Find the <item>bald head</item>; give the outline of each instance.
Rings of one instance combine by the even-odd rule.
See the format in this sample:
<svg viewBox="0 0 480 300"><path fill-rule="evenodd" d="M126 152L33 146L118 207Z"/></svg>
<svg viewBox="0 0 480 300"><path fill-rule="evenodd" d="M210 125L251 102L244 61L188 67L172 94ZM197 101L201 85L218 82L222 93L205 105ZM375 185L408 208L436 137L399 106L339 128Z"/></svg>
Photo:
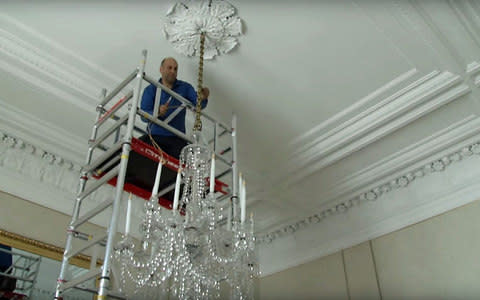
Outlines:
<svg viewBox="0 0 480 300"><path fill-rule="evenodd" d="M176 60L172 57L167 57L162 60L160 67L160 72L162 76L162 83L167 86L171 88L176 80L177 78L178 64Z"/></svg>
<svg viewBox="0 0 480 300"><path fill-rule="evenodd" d="M170 61L172 61L178 65L177 61L172 57L166 57L161 61L161 65L159 66L163 66L165 62Z"/></svg>

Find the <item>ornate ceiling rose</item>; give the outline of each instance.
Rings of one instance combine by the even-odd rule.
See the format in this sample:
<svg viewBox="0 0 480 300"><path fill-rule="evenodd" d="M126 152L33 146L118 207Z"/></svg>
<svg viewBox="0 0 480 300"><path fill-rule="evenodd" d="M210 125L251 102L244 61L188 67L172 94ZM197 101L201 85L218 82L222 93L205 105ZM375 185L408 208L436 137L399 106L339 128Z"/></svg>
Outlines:
<svg viewBox="0 0 480 300"><path fill-rule="evenodd" d="M205 34L205 46L204 59L212 59L217 55L226 53L232 50L239 43L237 38L242 32L242 26L241 19L235 15L236 11L235 7L223 0L198 1L191 0L174 4L167 13L167 18L164 28L164 32L167 40L171 42L175 50L187 56L198 56L200 51L200 36L203 31Z"/></svg>

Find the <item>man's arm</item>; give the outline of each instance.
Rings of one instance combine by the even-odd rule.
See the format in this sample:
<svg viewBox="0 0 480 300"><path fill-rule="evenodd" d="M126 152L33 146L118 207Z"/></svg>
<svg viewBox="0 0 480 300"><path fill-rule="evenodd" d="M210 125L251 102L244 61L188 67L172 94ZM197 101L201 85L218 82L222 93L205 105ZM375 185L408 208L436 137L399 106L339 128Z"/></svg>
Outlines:
<svg viewBox="0 0 480 300"><path fill-rule="evenodd" d="M141 109L150 114L151 115L153 115L155 100L156 89L154 85L149 85L149 86L145 88L142 96L141 105ZM164 116L168 108L168 104L164 104L159 106L159 119L163 119ZM142 120L145 122L149 121L148 120L142 117Z"/></svg>
<svg viewBox="0 0 480 300"><path fill-rule="evenodd" d="M144 89L142 97L141 102L140 108L144 111L152 115L153 115L154 100L155 96L154 89L152 85L149 85ZM142 121L147 122L149 121L141 116Z"/></svg>
<svg viewBox="0 0 480 300"><path fill-rule="evenodd" d="M202 102L202 109L206 107L208 102L209 93L210 93L208 88L207 87L203 87L202 90L203 101Z"/></svg>
<svg viewBox="0 0 480 300"><path fill-rule="evenodd" d="M186 97L184 97L191 101L193 105L196 105L197 103L197 94L193 87L194 86L189 85L189 86ZM209 89L205 87L202 90L204 99L201 104L202 109L204 109L207 105L208 103Z"/></svg>

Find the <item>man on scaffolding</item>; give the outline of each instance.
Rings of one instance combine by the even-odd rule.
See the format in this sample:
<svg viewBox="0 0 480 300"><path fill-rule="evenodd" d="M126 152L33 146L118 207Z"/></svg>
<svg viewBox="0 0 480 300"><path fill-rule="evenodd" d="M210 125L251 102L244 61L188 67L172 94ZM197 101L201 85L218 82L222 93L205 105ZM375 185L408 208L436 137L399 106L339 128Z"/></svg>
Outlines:
<svg viewBox="0 0 480 300"><path fill-rule="evenodd" d="M151 84L144 89L141 104L141 109L154 116L155 99L159 99L158 118L185 134L185 124L186 108L182 107L182 103L168 94L167 92L158 90L155 85ZM171 156L178 158L183 147L187 145L187 142L166 129L153 123L147 124L147 135L140 137L140 140L159 148L164 152ZM167 57L162 60L160 67L160 72L162 76L159 80L159 82L190 101L194 107L197 103L197 94L194 89L189 83L177 79L178 63L173 57ZM206 107L208 101L209 89L203 86L201 93L202 104L202 109Z"/></svg>

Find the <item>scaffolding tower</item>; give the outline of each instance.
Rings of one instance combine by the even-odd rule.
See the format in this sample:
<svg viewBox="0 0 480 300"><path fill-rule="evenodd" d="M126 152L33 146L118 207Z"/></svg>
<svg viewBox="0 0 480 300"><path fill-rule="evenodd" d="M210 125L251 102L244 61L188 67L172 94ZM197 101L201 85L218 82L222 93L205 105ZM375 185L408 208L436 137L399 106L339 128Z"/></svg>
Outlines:
<svg viewBox="0 0 480 300"><path fill-rule="evenodd" d="M36 280L38 274L41 261L41 257L34 255L27 255L14 250L11 250L0 248L0 252L6 253L12 257L12 265L6 270L0 273L0 277L3 277L2 280L13 280L15 288L14 291L0 291L0 299L30 299Z"/></svg>
<svg viewBox="0 0 480 300"><path fill-rule="evenodd" d="M155 185L150 193L125 181L130 153L134 151L150 159L155 169L156 162L160 165L166 156L165 166L176 172L180 168L178 160L153 148L144 145L134 137L134 132L145 133L141 128L135 125L137 115L168 130L189 143L194 142L193 138L169 125L171 118L161 121L158 117L158 109L154 109L153 116L139 108L143 80L154 85L182 103L183 105L171 114L176 114L181 109L195 110L194 104L144 73L147 51L143 50L140 65L107 95L104 88L97 110L97 116L92 130L85 162L81 172L71 220L68 226L66 243L54 299L63 299L63 292L72 288L97 293L99 300L110 298L117 299L125 299L123 295L110 291L111 277L111 255L114 248L114 238L116 234L123 191L130 191L147 200L153 198L158 199L160 205L171 208L171 203L161 197L174 189L175 184L164 187L160 192L157 182L160 178L155 178ZM216 200L230 199L228 213L223 223L228 223L237 215L238 199L238 181L236 141L236 118L233 114L231 127L226 125L206 113L201 112L203 120L211 122L213 130L212 137L205 141L212 149L217 159L225 164L226 169L215 175L215 191L222 194ZM68 278L67 269L71 258L91 248L100 246L105 247L101 267L97 267L97 257L92 256L91 270L75 278ZM106 233L95 236L79 231L80 226L107 209L113 207ZM82 204L88 196L105 184L115 185L115 194L113 199L108 199L86 212L81 211ZM223 136L231 136L231 143L226 146L222 143L223 150L219 149L219 139ZM229 174L232 176L232 188L229 187L219 179ZM107 110L106 106L123 91L125 95ZM81 246L73 248L73 239L81 237L85 240ZM114 124L100 133L99 128L114 119ZM84 283L97 280L98 287L85 287ZM128 103L127 113L120 117L120 110ZM134 89L125 92L131 82L134 82ZM94 160L94 151L102 151ZM107 171L99 177L99 168ZM158 96L153 107L158 108ZM106 145L110 140L112 145ZM121 155L116 155L121 151Z"/></svg>

